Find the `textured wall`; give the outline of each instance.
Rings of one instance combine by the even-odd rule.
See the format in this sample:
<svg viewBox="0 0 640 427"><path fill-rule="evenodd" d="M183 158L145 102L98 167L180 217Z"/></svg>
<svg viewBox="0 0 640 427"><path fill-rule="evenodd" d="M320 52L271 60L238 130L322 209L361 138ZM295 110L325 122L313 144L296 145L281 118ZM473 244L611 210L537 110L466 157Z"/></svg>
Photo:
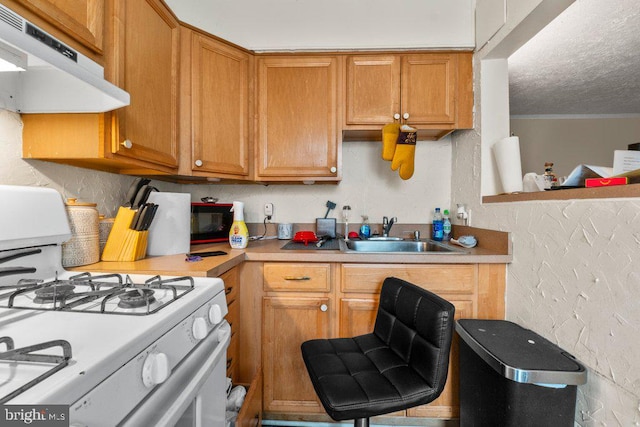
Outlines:
<svg viewBox="0 0 640 427"><path fill-rule="evenodd" d="M535 331L574 355L589 368L588 384L580 386L576 422L582 426L625 426L640 425L640 290L640 199L509 203L482 205L476 202L480 181L472 175L454 174L453 188L454 202L469 202L474 226L512 232L514 260L508 267L506 303L508 319ZM455 138L454 151L457 163L461 166L466 162L470 168L478 160L479 140L469 133L462 138Z"/></svg>
<svg viewBox="0 0 640 427"><path fill-rule="evenodd" d="M537 332L574 355L589 368L588 384L578 387L576 424L582 426L640 426L640 278L640 198L481 204L481 128L477 124L475 130L455 133L453 137L452 202L469 204L473 226L512 232L514 260L508 267L506 300L507 318ZM539 0L512 0L507 7L514 13L509 18L506 33L524 16L519 10L528 10ZM479 110L481 96L479 60L488 52L484 49L476 53L475 84L476 124L480 123L480 115L493 113Z"/></svg>

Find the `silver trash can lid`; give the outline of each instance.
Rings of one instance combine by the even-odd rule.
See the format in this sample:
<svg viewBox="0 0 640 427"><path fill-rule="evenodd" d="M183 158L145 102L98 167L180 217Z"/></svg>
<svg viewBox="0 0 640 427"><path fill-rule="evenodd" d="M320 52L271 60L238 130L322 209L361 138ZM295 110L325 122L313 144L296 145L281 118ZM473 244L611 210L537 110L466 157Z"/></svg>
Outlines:
<svg viewBox="0 0 640 427"><path fill-rule="evenodd" d="M455 328L461 339L480 357L499 374L516 382L549 386L579 385L587 382L587 370L576 358L541 336L512 322L503 320L460 319L456 323Z"/></svg>

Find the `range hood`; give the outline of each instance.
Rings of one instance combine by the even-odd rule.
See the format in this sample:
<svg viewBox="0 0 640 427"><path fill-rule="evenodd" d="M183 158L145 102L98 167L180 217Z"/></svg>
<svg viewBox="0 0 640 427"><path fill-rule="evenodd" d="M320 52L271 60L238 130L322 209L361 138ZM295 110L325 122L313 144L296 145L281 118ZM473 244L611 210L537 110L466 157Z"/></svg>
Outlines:
<svg viewBox="0 0 640 427"><path fill-rule="evenodd" d="M130 104L130 97L128 93L104 79L104 68L84 55L70 48L38 27L4 6L0 4L0 57L16 65L25 71L0 71L0 108L23 113L89 113L110 111Z"/></svg>

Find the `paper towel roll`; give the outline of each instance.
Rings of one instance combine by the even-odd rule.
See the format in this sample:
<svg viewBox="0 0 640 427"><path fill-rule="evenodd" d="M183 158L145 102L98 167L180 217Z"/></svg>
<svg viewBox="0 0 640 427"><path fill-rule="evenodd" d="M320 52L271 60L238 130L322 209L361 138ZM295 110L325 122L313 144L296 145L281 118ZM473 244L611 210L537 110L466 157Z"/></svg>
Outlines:
<svg viewBox="0 0 640 427"><path fill-rule="evenodd" d="M523 192L523 180L521 168L521 163L519 141L518 137L513 136L504 138L497 142L492 147L504 193Z"/></svg>
<svg viewBox="0 0 640 427"><path fill-rule="evenodd" d="M148 202L158 204L158 209L156 215L149 229L147 255L154 256L180 254L185 254L189 252L190 248L190 230L191 198L190 194L182 193L153 192L149 195Z"/></svg>

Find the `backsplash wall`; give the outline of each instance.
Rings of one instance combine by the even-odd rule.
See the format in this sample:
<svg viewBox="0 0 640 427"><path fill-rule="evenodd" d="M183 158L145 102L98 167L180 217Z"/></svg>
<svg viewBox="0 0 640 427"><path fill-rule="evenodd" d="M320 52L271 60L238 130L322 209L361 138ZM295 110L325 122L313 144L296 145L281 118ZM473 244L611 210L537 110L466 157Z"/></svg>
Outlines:
<svg viewBox="0 0 640 427"><path fill-rule="evenodd" d="M328 199L338 205L330 215L342 222L342 205L351 205L350 224L358 225L361 221L361 215L368 215L371 222L380 223L383 216L398 217L398 223L431 223L434 208L450 209L451 144L450 137L438 141L418 141L416 146L415 173L411 179L404 181L390 167L391 162L381 159L381 142L343 142L343 178L339 184L287 185L278 184L268 185L255 184L247 185L184 185L182 191L191 192L194 202L205 196L217 197L222 202L241 201L245 203L245 221L250 222L263 222L263 203L274 203L274 222L313 223L316 218L324 216L327 210L325 206Z"/></svg>

